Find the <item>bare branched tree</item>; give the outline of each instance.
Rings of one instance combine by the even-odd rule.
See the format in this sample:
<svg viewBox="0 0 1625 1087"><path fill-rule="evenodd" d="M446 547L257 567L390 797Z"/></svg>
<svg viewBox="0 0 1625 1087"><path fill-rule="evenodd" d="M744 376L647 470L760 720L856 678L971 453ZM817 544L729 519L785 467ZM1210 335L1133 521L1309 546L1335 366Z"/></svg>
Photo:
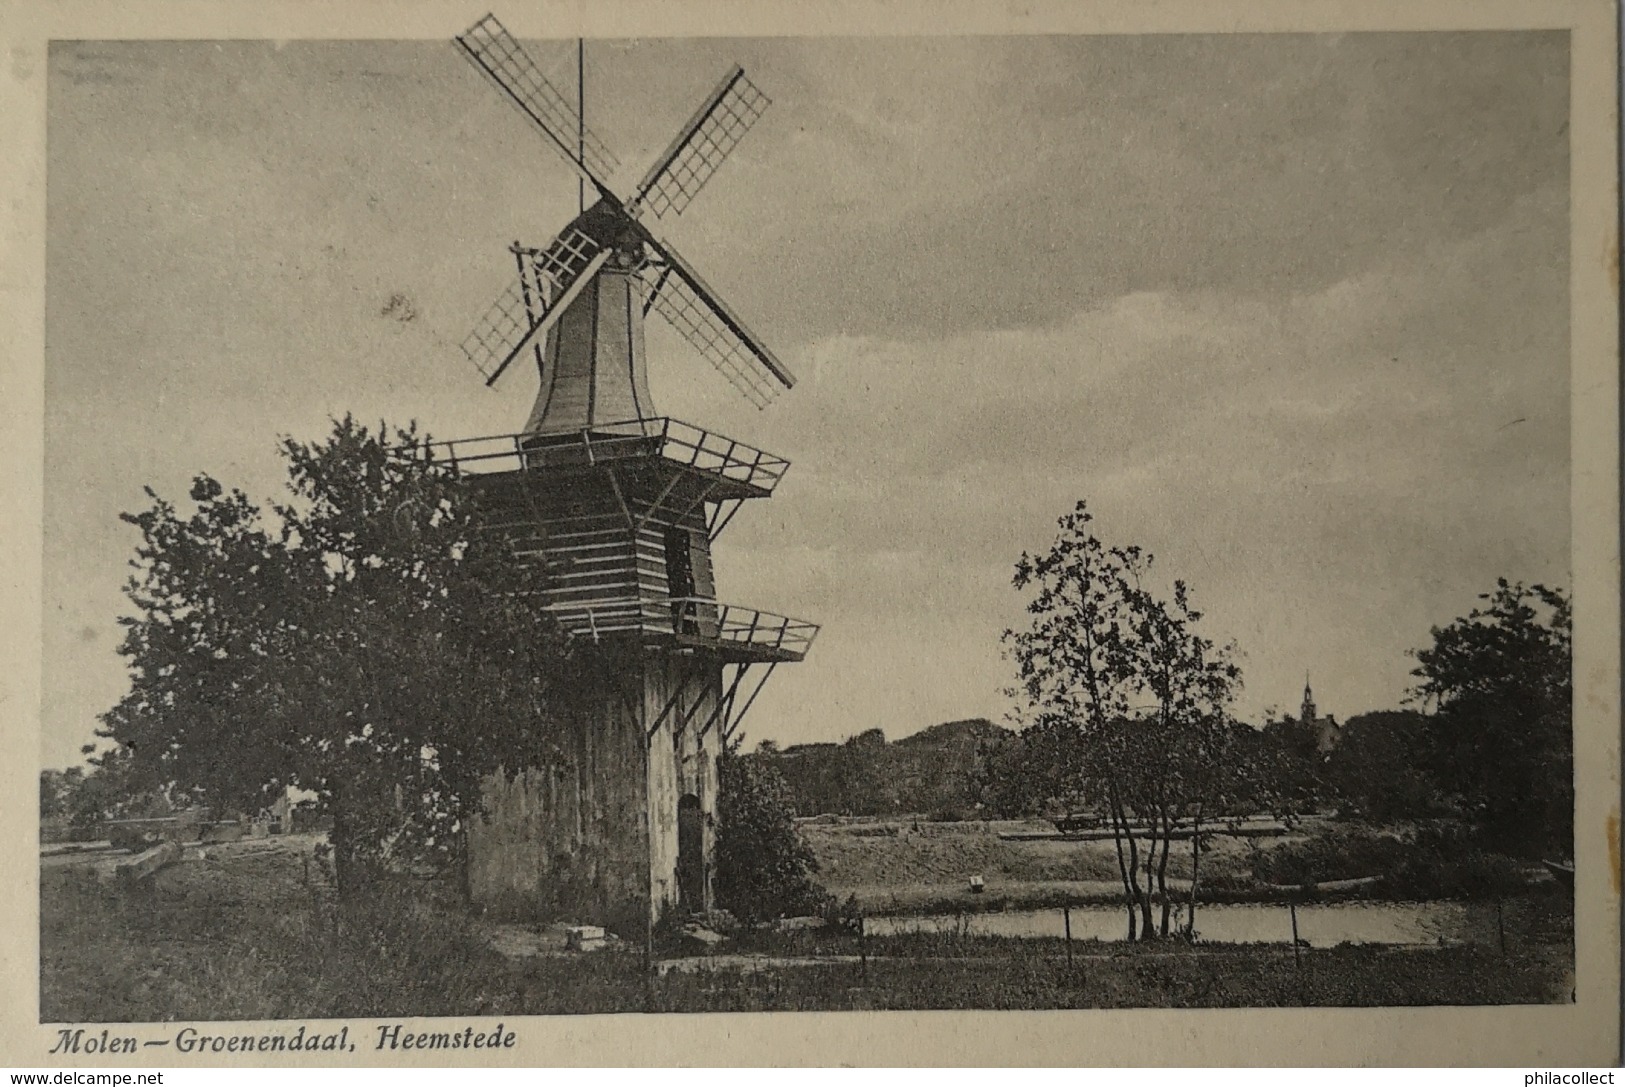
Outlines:
<svg viewBox="0 0 1625 1087"><path fill-rule="evenodd" d="M1083 804L1101 812L1111 829L1127 906L1129 939L1170 935L1176 899L1169 886L1168 865L1174 842L1183 834L1191 836L1193 878L1185 931L1193 931L1199 854L1204 842L1204 822L1222 808L1236 744L1229 706L1242 680L1231 646L1218 646L1194 630L1202 615L1192 607L1187 585L1176 581L1166 600L1149 587L1154 558L1137 547L1109 547L1094 534L1088 506L1083 502L1060 519L1056 542L1044 555L1023 555L1017 565L1014 586L1030 592L1028 629L1006 631L1005 640L1019 669L1028 722L1024 740L1049 759L1048 778L1063 802Z"/></svg>

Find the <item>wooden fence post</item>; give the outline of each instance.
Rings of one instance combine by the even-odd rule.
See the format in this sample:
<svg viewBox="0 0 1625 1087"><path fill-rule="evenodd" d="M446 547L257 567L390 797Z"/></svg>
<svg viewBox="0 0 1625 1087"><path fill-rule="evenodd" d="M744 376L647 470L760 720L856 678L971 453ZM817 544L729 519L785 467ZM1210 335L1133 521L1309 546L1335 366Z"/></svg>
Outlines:
<svg viewBox="0 0 1625 1087"><path fill-rule="evenodd" d="M1066 956L1069 969L1073 964L1072 934L1070 920L1070 905L1063 905L1063 916L1065 936Z"/></svg>
<svg viewBox="0 0 1625 1087"><path fill-rule="evenodd" d="M1300 948L1296 910L1296 904L1294 899L1289 899L1289 910L1291 918L1292 942L1295 968L1301 967L1300 954Z"/></svg>

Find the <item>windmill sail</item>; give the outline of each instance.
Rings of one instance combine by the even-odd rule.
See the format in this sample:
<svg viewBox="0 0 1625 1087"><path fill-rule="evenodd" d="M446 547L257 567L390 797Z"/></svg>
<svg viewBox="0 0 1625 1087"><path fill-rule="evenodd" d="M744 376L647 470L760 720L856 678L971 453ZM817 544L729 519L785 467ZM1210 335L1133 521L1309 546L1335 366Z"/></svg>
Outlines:
<svg viewBox="0 0 1625 1087"><path fill-rule="evenodd" d="M662 218L681 214L769 105L770 101L736 65L709 96L646 175L630 205L635 215L645 208Z"/></svg>
<svg viewBox="0 0 1625 1087"><path fill-rule="evenodd" d="M758 408L795 382L794 376L670 246L654 237L640 217L647 211L664 218L682 213L771 103L737 66L726 75L647 173L631 201L623 203L607 185L619 165L598 137L586 133L577 152L579 114L494 17L487 15L456 40L463 52L548 141L600 194L601 199L585 211L546 251L519 250L520 276L495 302L462 345L491 386L530 343L556 326L560 335L537 355L544 372L570 374L565 391L585 387L584 419L595 414L598 369L627 370L632 409L640 415L649 407L640 381L642 317L653 308ZM625 314L613 328L601 328L606 289L586 290L593 278L620 278L609 307ZM554 398L544 389L536 412L550 421L557 401L574 426L581 398ZM600 332L619 343L621 330L627 332L627 364L599 357ZM628 290L638 276L659 273L639 314ZM579 320L563 316L574 304L581 312ZM559 337L571 339L570 351L552 342ZM590 350L573 350L584 335Z"/></svg>
<svg viewBox="0 0 1625 1087"><path fill-rule="evenodd" d="M516 249L520 267L518 279L499 296L462 344L463 351L492 385L528 345L548 330L612 254L610 249L603 247L574 226L542 251Z"/></svg>
<svg viewBox="0 0 1625 1087"><path fill-rule="evenodd" d="M618 161L602 141L582 125L576 108L547 78L494 16L487 14L455 40L466 56L547 139L566 161L600 191L607 191L607 183L620 167ZM578 139L582 153L578 159Z"/></svg>
<svg viewBox="0 0 1625 1087"><path fill-rule="evenodd" d="M686 338L692 347L708 361L757 407L764 407L780 389L793 387L796 377L709 288L689 264L665 242L650 243L664 264L652 288L646 308L656 311Z"/></svg>

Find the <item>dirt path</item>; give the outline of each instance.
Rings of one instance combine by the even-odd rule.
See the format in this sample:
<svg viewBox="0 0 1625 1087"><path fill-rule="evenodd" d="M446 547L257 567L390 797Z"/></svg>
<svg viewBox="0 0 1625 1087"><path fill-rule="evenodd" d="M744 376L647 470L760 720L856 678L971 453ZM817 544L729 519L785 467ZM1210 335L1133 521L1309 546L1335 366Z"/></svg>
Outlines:
<svg viewBox="0 0 1625 1087"><path fill-rule="evenodd" d="M762 954L736 954L731 953L706 956L691 956L660 960L655 963L656 972L661 977L673 972L686 973L733 971L748 973L784 968L811 967L858 963L863 961L862 957L854 955L804 956L778 956Z"/></svg>

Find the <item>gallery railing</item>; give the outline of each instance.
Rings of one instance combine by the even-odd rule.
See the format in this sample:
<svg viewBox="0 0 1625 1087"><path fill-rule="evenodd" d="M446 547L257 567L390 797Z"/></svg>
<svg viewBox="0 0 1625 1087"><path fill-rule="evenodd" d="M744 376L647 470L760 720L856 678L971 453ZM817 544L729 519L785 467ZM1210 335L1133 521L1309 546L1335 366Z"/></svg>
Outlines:
<svg viewBox="0 0 1625 1087"><path fill-rule="evenodd" d="M789 467L789 461L738 441L671 418L662 417L602 424L564 435L506 434L430 443L426 448L429 459L474 474L552 467L594 465L634 458L657 457L678 465L715 475L769 494Z"/></svg>
<svg viewBox="0 0 1625 1087"><path fill-rule="evenodd" d="M571 634L595 637L630 631L672 636L678 640L775 658L800 658L807 653L819 629L816 624L756 609L696 597L665 599L630 599L582 604L557 604L550 609Z"/></svg>

